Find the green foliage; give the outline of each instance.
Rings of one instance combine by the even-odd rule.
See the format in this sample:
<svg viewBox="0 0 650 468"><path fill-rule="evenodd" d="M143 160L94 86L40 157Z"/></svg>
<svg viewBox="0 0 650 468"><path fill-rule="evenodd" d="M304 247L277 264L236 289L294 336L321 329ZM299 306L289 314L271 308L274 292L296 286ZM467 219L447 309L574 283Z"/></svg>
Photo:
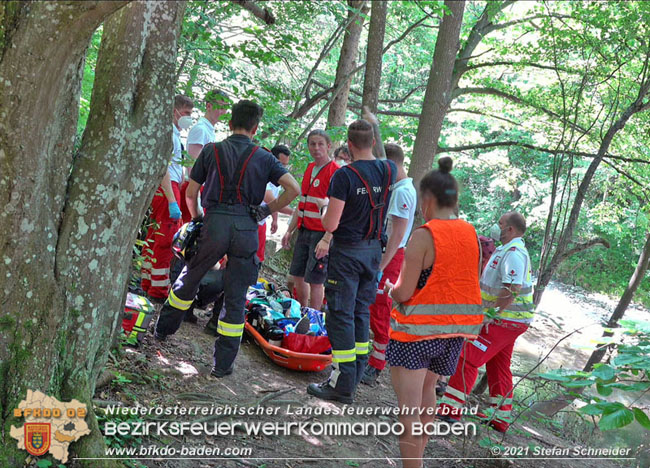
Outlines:
<svg viewBox="0 0 650 468"><path fill-rule="evenodd" d="M448 146L508 141L540 147L594 153L609 124L636 93L643 66L645 24L650 23L649 2L516 2L504 8L502 2L471 2L466 5L459 46L466 46L474 27L486 8L491 22L458 85L462 88L489 88L493 93L460 93L455 97L445 118L439 145ZM287 117L315 94L334 84L342 34L315 69L311 70L333 32L347 20L347 2L268 2L263 5L275 15L276 24L268 26L232 2L189 1L187 6L178 47L176 92L187 94L196 101L195 118L204 111L203 97L209 89L222 88L234 98L257 99L266 110L257 136L265 147L285 142L293 151L291 172L300 179L310 158L302 134L307 125L324 129L327 109L316 119L327 99L320 101L297 120ZM611 243L611 249L593 248L561 262L556 276L561 281L613 295L621 295L633 270L644 235L648 228L648 200L645 187L650 186L649 165L610 159L612 166L601 165L590 188L574 236L575 243L601 236ZM548 153L513 145L451 153L455 163L454 173L461 184L460 211L483 234L505 212L516 208L526 216L529 227L526 238L535 271L539 266L556 160ZM380 88L379 117L383 140L401 143L407 155L414 144L440 18L445 10L443 1L389 2L385 43L392 47L384 56ZM613 140L610 154L650 161L650 111L635 116ZM578 184L591 159L564 155L557 179L561 189L553 217L559 229L564 224ZM85 63L79 114L78 134L82 132L87 120L97 57L102 31L100 26L90 41ZM357 116L363 85L363 71L352 78L348 120ZM634 299L650 306L650 282L643 281ZM134 250L134 271L139 271L145 246L138 244ZM336 143L345 140L345 127L328 129ZM218 139L227 135L226 114L216 126ZM357 63L364 61L367 33L363 30ZM424 18L423 22L393 44L407 28Z"/></svg>
<svg viewBox="0 0 650 468"><path fill-rule="evenodd" d="M112 381L112 385L117 387L124 386L124 385L132 382L133 381L123 375L120 372L116 371L114 373L116 378Z"/></svg>
<svg viewBox="0 0 650 468"><path fill-rule="evenodd" d="M107 422L119 424L120 423L125 422L131 425L144 422L144 420L137 415L127 414L108 414L101 409L96 409L97 420L102 434L105 434L105 426ZM104 439L107 446L112 448L116 447L137 446L142 444L143 440L141 437L128 434L123 435L119 434L112 436L104 436Z"/></svg>
<svg viewBox="0 0 650 468"><path fill-rule="evenodd" d="M79 117L77 127L77 137L79 140L85 128L90 109L90 100L94 83L96 63L103 30L101 25L93 34L87 50L83 76L79 110Z"/></svg>
<svg viewBox="0 0 650 468"><path fill-rule="evenodd" d="M582 414L599 418L598 427L604 431L620 428L629 425L635 420L645 428L650 429L650 420L644 408L633 405L646 393L650 390L650 322L643 322L628 320L621 320L620 325L625 328L625 336L635 337L634 344L614 343L617 355L608 363L597 363L591 372L574 371L567 369L558 369L540 374L540 377L561 383L567 390L567 395L576 396L587 404L578 410ZM603 398L611 395L614 389L624 392L633 392L633 395L640 394L633 402L627 406L618 401L609 401ZM576 388L591 388L595 386L597 394L590 394L585 391L578 395L569 389Z"/></svg>
<svg viewBox="0 0 650 468"><path fill-rule="evenodd" d="M66 468L64 464L59 464L55 465L52 461L45 459L41 459L36 462L36 467L41 468L49 468L53 467L60 468Z"/></svg>

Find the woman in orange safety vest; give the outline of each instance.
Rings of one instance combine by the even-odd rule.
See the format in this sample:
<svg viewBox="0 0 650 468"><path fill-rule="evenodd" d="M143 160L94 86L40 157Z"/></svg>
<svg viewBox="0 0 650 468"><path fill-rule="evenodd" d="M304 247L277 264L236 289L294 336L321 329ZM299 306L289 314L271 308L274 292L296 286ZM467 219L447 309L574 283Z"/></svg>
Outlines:
<svg viewBox="0 0 650 468"><path fill-rule="evenodd" d="M474 339L479 333L483 320L479 282L481 265L479 241L475 229L471 224L456 218L454 212L458 199L458 185L451 173L452 159L444 156L438 160L439 169L430 172L420 181L420 205L426 224L415 230L406 249L401 273L395 285L386 282L385 290L392 298L395 306L391 313L390 339L386 355L391 368L391 378L401 412L399 419L405 428L399 442L404 468L418 468L422 466L422 457L428 438L427 434L417 435L413 429L417 423L425 424L433 422L436 404L435 386L437 378L454 374L464 338Z"/></svg>

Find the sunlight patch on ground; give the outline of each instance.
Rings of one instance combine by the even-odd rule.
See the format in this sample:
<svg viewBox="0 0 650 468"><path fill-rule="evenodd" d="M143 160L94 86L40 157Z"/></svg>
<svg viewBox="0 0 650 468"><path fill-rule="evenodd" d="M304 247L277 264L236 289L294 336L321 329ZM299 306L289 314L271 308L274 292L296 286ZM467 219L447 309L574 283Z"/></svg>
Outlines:
<svg viewBox="0 0 650 468"><path fill-rule="evenodd" d="M318 447L323 446L322 442L316 437L308 435L304 435L302 436L304 440L313 445Z"/></svg>
<svg viewBox="0 0 650 468"><path fill-rule="evenodd" d="M175 367L175 369L179 371L185 376L189 376L198 375L199 373L197 369L192 364L182 361L180 361Z"/></svg>
<svg viewBox="0 0 650 468"><path fill-rule="evenodd" d="M165 365L170 365L170 361L161 354L159 350L157 353L157 360L161 363Z"/></svg>
<svg viewBox="0 0 650 468"><path fill-rule="evenodd" d="M542 434L527 426L523 425L521 426L523 430L529 433L539 437L542 437Z"/></svg>

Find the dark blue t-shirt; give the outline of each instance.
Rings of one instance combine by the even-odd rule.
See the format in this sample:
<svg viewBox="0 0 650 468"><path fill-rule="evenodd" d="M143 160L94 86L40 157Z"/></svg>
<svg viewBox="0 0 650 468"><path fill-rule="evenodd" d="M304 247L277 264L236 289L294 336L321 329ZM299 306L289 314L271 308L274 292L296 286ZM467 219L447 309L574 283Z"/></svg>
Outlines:
<svg viewBox="0 0 650 468"><path fill-rule="evenodd" d="M246 166L240 190L243 205L260 205L265 195L267 181L279 186L278 180L288 172L284 167L270 152L260 147L255 152ZM208 211L218 203L221 190L221 184L216 162L214 144L210 143L204 146L191 171L190 178L200 184L206 183L201 195L203 209ZM216 145L219 151L222 176L226 185L236 170L240 155L246 152L245 157L249 155L255 146L246 135L234 134ZM226 203L224 190L224 197L221 202Z"/></svg>
<svg viewBox="0 0 650 468"><path fill-rule="evenodd" d="M327 196L336 198L345 202L345 204L338 227L333 234L335 241L343 243L351 243L358 242L364 239L368 233L370 226L371 212L372 208L366 187L358 176L351 168L356 169L366 181L373 193L373 200L378 204L383 203L386 167L385 162L381 160L359 160L348 166L343 166L333 174ZM390 192L396 179L397 169L395 164L391 161L386 161L390 166L390 186L383 211L382 226L382 232L385 232L386 217L390 200Z"/></svg>

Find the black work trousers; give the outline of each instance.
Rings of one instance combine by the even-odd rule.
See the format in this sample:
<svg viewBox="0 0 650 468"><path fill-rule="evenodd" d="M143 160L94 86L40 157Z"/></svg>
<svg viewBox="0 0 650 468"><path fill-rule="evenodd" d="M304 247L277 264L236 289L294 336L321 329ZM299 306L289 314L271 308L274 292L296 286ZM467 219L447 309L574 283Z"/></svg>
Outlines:
<svg viewBox="0 0 650 468"><path fill-rule="evenodd" d="M237 355L244 328L246 295L248 287L257 281L259 263L255 254L258 247L257 224L249 214L248 209L242 205L221 205L207 211L200 236L197 254L190 260L174 283L167 301L163 307L156 326L156 334L164 336L175 333L181 325L186 310L190 308L203 277L224 255L229 255L224 277L224 291L225 311L218 321L218 333L214 347L214 365L217 370L225 371L231 367Z"/></svg>

